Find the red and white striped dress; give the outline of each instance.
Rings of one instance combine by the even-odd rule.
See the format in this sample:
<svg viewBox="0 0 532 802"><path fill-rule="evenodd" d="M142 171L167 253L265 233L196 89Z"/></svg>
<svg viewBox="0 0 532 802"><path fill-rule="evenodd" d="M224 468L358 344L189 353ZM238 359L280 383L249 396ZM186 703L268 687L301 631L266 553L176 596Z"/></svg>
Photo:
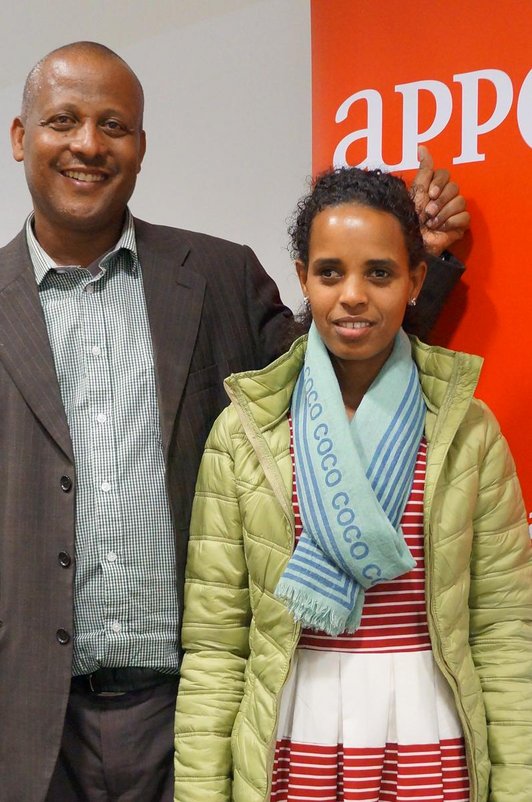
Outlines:
<svg viewBox="0 0 532 802"><path fill-rule="evenodd" d="M303 629L288 682L282 694L270 802L469 802L469 782L462 732L450 691L433 659L425 611L423 532L423 499L426 463L426 443L422 441L417 458L412 490L401 523L405 538L417 565L411 572L367 591L360 626L355 635L330 636ZM296 519L296 539L302 532L294 480L293 501Z"/></svg>

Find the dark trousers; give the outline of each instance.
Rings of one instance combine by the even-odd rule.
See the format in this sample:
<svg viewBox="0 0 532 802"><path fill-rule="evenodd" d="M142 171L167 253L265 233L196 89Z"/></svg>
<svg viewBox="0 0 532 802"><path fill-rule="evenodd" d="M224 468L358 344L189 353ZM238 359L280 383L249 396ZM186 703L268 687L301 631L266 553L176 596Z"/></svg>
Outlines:
<svg viewBox="0 0 532 802"><path fill-rule="evenodd" d="M177 682L170 682L151 688L113 697L93 695L72 690L68 704L60 753L45 802L173 802L173 785L174 719Z"/></svg>

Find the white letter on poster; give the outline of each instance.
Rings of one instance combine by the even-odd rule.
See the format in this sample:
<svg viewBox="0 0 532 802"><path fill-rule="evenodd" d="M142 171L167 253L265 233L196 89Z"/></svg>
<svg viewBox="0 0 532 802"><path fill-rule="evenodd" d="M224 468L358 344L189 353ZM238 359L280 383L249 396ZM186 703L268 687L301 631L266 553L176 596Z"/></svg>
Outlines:
<svg viewBox="0 0 532 802"><path fill-rule="evenodd" d="M380 93L373 89L368 89L353 94L342 103L336 113L335 122L339 123L345 120L352 105L360 100L367 100L367 127L359 129L345 136L338 144L334 152L333 163L335 167L348 166L347 157L347 151L350 145L356 141L365 138L367 143L366 152L366 159L354 166L362 168L382 166L382 99Z"/></svg>
<svg viewBox="0 0 532 802"><path fill-rule="evenodd" d="M395 86L395 90L403 95L403 142L402 161L396 165L388 165L391 170L404 170L418 167L417 149L419 144L434 138L445 128L451 116L452 110L452 96L450 91L444 83L436 80L425 80ZM430 126L423 132L419 132L419 94L421 90L430 91L435 100L436 106L434 118Z"/></svg>
<svg viewBox="0 0 532 802"><path fill-rule="evenodd" d="M527 145L532 148L532 69L526 77L521 88L517 105L517 119L520 132Z"/></svg>
<svg viewBox="0 0 532 802"><path fill-rule="evenodd" d="M513 97L513 88L510 78L505 72L495 69L487 69L453 75L454 80L462 84L462 150L459 156L453 158L453 163L477 162L485 160L485 153L478 153L478 137L496 128L507 116L511 108ZM479 104L478 93L480 80L488 80L494 85L496 93L496 102L492 115L483 123L479 123L478 117L479 111Z"/></svg>

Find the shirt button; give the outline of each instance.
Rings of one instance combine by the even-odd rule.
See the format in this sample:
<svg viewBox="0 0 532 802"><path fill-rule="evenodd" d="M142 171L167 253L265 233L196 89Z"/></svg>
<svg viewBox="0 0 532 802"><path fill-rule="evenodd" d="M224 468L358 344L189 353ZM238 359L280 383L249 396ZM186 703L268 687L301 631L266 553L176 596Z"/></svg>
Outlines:
<svg viewBox="0 0 532 802"><path fill-rule="evenodd" d="M98 356L101 354L101 350L100 346L96 345L94 345L93 347L92 345L91 351L92 355L97 356Z"/></svg>
<svg viewBox="0 0 532 802"><path fill-rule="evenodd" d="M100 423L105 423L107 419L107 415L104 413L98 413L97 417L97 421Z"/></svg>
<svg viewBox="0 0 532 802"><path fill-rule="evenodd" d="M105 492L109 492L111 488L111 484L107 481L105 481L101 483L101 490Z"/></svg>
<svg viewBox="0 0 532 802"><path fill-rule="evenodd" d="M116 621L115 621L111 623L111 628L114 633L118 633L120 632L122 627L121 626L120 622Z"/></svg>
<svg viewBox="0 0 532 802"><path fill-rule="evenodd" d="M107 560L110 562L115 562L117 559L117 555L115 552L111 551L109 551L106 556Z"/></svg>
<svg viewBox="0 0 532 802"><path fill-rule="evenodd" d="M60 480L60 484L61 488L65 493L70 491L72 487L72 481L70 477L66 475L63 475Z"/></svg>
<svg viewBox="0 0 532 802"><path fill-rule="evenodd" d="M56 634L56 638L57 640L61 645L65 645L69 643L70 639L70 635L66 630L61 628L57 630Z"/></svg>
<svg viewBox="0 0 532 802"><path fill-rule="evenodd" d="M71 557L69 553L65 551L61 551L58 555L58 561L61 566L61 567L66 568L70 566L72 561Z"/></svg>

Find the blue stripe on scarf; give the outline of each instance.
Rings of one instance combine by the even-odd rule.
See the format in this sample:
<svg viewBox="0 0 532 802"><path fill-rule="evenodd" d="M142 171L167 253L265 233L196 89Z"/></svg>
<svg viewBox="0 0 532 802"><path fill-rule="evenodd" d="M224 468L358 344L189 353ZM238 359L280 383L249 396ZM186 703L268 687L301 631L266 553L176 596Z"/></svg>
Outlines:
<svg viewBox="0 0 532 802"><path fill-rule="evenodd" d="M405 446L402 459L397 465L395 471L398 477L403 476L402 484L397 477L395 488L392 476L390 476L391 488L389 493L383 503L383 507L387 510L390 519L395 527L399 525L405 505L408 499L412 483L411 479L416 459L416 453L412 453L415 447L417 453L417 449L422 433L422 427L419 426L419 418L413 419L408 430L408 440L405 436Z"/></svg>
<svg viewBox="0 0 532 802"><path fill-rule="evenodd" d="M388 461L391 450L394 444L395 430L401 420L401 417L408 398L410 398L415 390L414 379L417 381L417 372L414 368L410 373L408 384L403 397L397 408L396 412L376 448L374 456L367 470L367 476L370 480L375 472L379 472L383 462ZM373 481L371 486L375 488Z"/></svg>
<svg viewBox="0 0 532 802"><path fill-rule="evenodd" d="M283 579L291 579L295 581L299 584L309 589L319 593L322 597L333 601L348 612L352 610L355 599L354 596L357 589L356 586L352 586L352 592L349 597L339 596L330 592L328 588L317 582L313 582L308 574L304 574L287 569L283 575Z"/></svg>
<svg viewBox="0 0 532 802"><path fill-rule="evenodd" d="M421 435L418 418L412 418L409 422L403 437L399 440L397 448L392 456L390 465L382 477L382 491L377 496L387 514L393 522L395 517L395 526L398 522L396 518L398 505L409 491L411 486L411 478L405 473L413 447L418 446ZM388 490L387 497L381 498L384 491ZM392 509L397 510L394 517ZM395 503L392 502L395 497Z"/></svg>
<svg viewBox="0 0 532 802"><path fill-rule="evenodd" d="M413 391L415 388L410 386L398 405L397 412L395 419L384 434L377 448L379 459L374 458L367 475L369 479L373 474L372 486L377 494L380 492L378 487L380 478L382 478L383 466L394 460L394 451L400 450L400 446L396 439L399 432L404 431L405 423L409 421L416 406L417 397Z"/></svg>
<svg viewBox="0 0 532 802"><path fill-rule="evenodd" d="M408 466L412 464L412 450L418 446L422 431L422 424L420 418L424 408L414 387L410 387L408 406L405 411L406 401L406 393L401 406L404 410L405 418L402 425L406 426L401 437L384 450L381 448L380 473L372 480L372 487L375 491L378 499L395 528L398 526L411 486L411 473ZM385 460L389 466L384 470Z"/></svg>

